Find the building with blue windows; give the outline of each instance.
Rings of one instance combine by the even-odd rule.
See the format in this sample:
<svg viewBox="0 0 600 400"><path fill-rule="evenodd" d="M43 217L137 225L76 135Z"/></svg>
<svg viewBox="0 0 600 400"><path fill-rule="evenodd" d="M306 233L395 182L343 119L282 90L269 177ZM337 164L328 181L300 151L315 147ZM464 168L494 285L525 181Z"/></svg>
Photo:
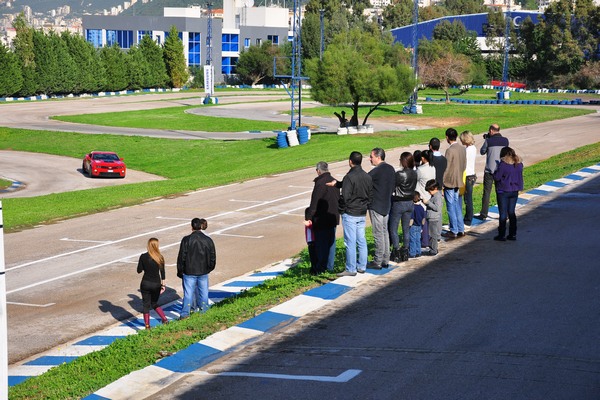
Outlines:
<svg viewBox="0 0 600 400"><path fill-rule="evenodd" d="M206 64L207 58L208 17L199 6L186 8L165 8L163 17L137 16L114 16L84 15L82 24L86 40L98 48L118 44L122 49L127 50L141 41L144 35L148 35L159 44L163 44L172 26L176 27L183 42L185 58L188 66L202 66ZM251 45L258 45L268 40L277 45L285 43L290 35L289 20L289 12L288 8L272 7L252 7L248 0L224 0L223 18L212 17L212 62L215 72L215 82L224 82L229 75L235 74L236 65L241 51Z"/></svg>

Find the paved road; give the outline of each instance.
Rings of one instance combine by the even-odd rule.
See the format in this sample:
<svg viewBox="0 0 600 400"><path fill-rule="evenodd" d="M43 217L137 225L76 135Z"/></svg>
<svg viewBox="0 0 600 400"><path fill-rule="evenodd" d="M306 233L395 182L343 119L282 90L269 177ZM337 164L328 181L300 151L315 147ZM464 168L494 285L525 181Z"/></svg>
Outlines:
<svg viewBox="0 0 600 400"><path fill-rule="evenodd" d="M25 231L5 235L9 324L9 358L11 363L111 324L117 319L126 318L140 311L140 301L137 289L139 278L134 271L137 258L144 250L147 239L152 236L159 236L168 264L168 283L172 289L165 300L173 299L181 294L180 281L176 279L173 266L180 238L189 233L189 220L197 215L209 219L209 232L215 240L219 257L217 269L211 276L211 283L221 282L293 255L305 246L302 230L303 209L307 206L314 176L314 167L303 170L191 193L148 203L142 205L74 219ZM526 163L530 164L579 145L596 142L600 113L572 119L505 131L518 151L525 156ZM347 162L332 164L333 174L341 178L347 169ZM388 160L395 165L401 150L414 150L421 145L406 149L397 149L389 152ZM116 99L113 107L122 109L121 99ZM312 165L318 160L307 160L307 165ZM477 171L483 169L480 158ZM71 102L61 102L67 107Z"/></svg>
<svg viewBox="0 0 600 400"><path fill-rule="evenodd" d="M262 398L305 399L309 398L362 399L600 399L600 321L598 313L598 296L600 277L596 252L600 211L600 176L577 187L561 190L548 200L541 198L533 201L520 213L518 241L501 243L491 240L494 233L478 229L467 238L455 241L433 260L413 260L390 273L355 289L329 305L276 332L244 346L195 372L184 374L150 399L216 399L253 398L258 392ZM352 370L360 372L350 379L337 382L331 379Z"/></svg>

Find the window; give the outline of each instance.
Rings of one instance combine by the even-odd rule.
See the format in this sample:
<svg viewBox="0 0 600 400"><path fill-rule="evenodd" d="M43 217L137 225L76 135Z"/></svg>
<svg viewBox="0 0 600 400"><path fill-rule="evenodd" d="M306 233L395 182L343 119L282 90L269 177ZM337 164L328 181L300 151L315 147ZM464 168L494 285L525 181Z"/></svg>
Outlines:
<svg viewBox="0 0 600 400"><path fill-rule="evenodd" d="M96 48L98 48L102 47L102 30L100 29L88 29L90 30L86 30L86 40L90 43Z"/></svg>
<svg viewBox="0 0 600 400"><path fill-rule="evenodd" d="M257 38L256 41L256 45L259 46L261 45L262 41L262 39L261 38Z"/></svg>
<svg viewBox="0 0 600 400"><path fill-rule="evenodd" d="M188 66L201 66L201 34L197 32L188 32Z"/></svg>
<svg viewBox="0 0 600 400"><path fill-rule="evenodd" d="M221 70L222 74L226 75L230 75L236 73L235 66L238 60L238 57L222 57L222 65Z"/></svg>
<svg viewBox="0 0 600 400"><path fill-rule="evenodd" d="M251 43L251 39L249 38L245 38L244 41L244 48L246 49L250 47Z"/></svg>
<svg viewBox="0 0 600 400"><path fill-rule="evenodd" d="M138 43L140 43L145 35L149 35L151 39L152 37L153 32L151 31L139 30L137 36Z"/></svg>
<svg viewBox="0 0 600 400"><path fill-rule="evenodd" d="M133 31L119 30L106 30L106 45L111 46L117 44L123 49L129 49L133 44Z"/></svg>
<svg viewBox="0 0 600 400"><path fill-rule="evenodd" d="M239 50L239 35L237 34L222 34L222 51L227 51L238 52Z"/></svg>
<svg viewBox="0 0 600 400"><path fill-rule="evenodd" d="M279 43L279 39L278 35L268 35L267 38L267 40L271 41L273 45L278 45Z"/></svg>

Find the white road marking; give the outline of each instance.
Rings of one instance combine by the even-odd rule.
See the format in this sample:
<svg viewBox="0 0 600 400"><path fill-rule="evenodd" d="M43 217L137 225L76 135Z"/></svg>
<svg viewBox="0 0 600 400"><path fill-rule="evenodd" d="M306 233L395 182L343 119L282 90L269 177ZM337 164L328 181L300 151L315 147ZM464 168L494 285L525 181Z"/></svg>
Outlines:
<svg viewBox="0 0 600 400"><path fill-rule="evenodd" d="M312 187L304 186L289 185L288 187L291 188L310 189L314 189Z"/></svg>
<svg viewBox="0 0 600 400"><path fill-rule="evenodd" d="M104 244L107 243L112 243L109 241L103 241L85 240L81 239L81 240L78 239L62 238L61 241L81 242L96 243Z"/></svg>
<svg viewBox="0 0 600 400"><path fill-rule="evenodd" d="M217 233L217 235L223 236L234 237L243 238L256 239L260 239L264 237L263 235L259 236L238 235L234 234L233 234Z"/></svg>
<svg viewBox="0 0 600 400"><path fill-rule="evenodd" d="M255 203L259 203L263 201L255 200L243 200L233 199L228 200L231 202L238 202Z"/></svg>
<svg viewBox="0 0 600 400"><path fill-rule="evenodd" d="M35 307L46 308L56 304L57 303L49 303L44 305L27 303L11 302L7 301L6 303L9 304L22 306Z"/></svg>
<svg viewBox="0 0 600 400"><path fill-rule="evenodd" d="M259 373L231 372L211 373L204 371L197 371L189 373L192 375L217 376L232 376L243 377L266 378L277 379L294 380L314 381L336 383L345 383L351 380L360 374L362 370L349 369L336 377L312 375L299 375L279 374Z"/></svg>

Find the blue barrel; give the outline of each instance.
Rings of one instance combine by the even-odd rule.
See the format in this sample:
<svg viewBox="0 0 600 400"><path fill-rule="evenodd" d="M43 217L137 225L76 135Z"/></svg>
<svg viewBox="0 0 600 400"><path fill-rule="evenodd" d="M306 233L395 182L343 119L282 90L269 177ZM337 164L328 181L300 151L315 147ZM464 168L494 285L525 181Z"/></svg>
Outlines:
<svg viewBox="0 0 600 400"><path fill-rule="evenodd" d="M298 138L299 144L303 144L307 143L309 139L308 136L308 127L304 126L299 126L301 127L297 128Z"/></svg>
<svg viewBox="0 0 600 400"><path fill-rule="evenodd" d="M277 135L277 142L278 148L284 148L288 147L287 136L287 132L285 131L279 131Z"/></svg>

